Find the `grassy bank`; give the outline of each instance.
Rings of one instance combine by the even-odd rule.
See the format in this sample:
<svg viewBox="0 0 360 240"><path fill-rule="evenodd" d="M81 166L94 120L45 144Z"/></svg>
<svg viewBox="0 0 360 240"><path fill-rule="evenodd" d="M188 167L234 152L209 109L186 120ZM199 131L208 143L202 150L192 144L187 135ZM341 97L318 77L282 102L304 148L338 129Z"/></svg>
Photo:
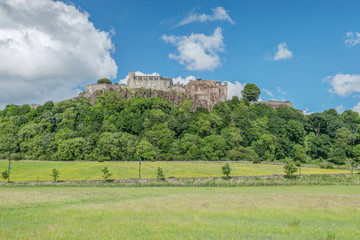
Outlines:
<svg viewBox="0 0 360 240"><path fill-rule="evenodd" d="M360 235L359 219L360 186L282 186L275 187L219 188L212 187L204 188L176 188L172 187L150 188L98 188L94 187L74 188L59 187L55 188L2 188L0 192L0 235L2 239L358 239Z"/></svg>
<svg viewBox="0 0 360 240"><path fill-rule="evenodd" d="M53 167L60 170L60 180L101 180L101 169L107 166L112 174L111 178L116 179L137 179L139 169L138 162L65 162L43 161L12 161L11 181L52 181L50 174ZM225 164L222 162L143 162L141 168L141 178L156 178L155 170L159 167L163 168L166 177L186 178L191 177L215 177L222 176L221 167ZM257 164L247 163L240 163L234 162L230 164L232 170L231 175L236 176L257 176L277 174L284 174L282 165ZM326 174L349 173L349 170L339 169L322 169L318 168L302 167L301 174ZM2 172L8 168L8 161L0 161L0 171ZM0 181L4 181L2 178Z"/></svg>

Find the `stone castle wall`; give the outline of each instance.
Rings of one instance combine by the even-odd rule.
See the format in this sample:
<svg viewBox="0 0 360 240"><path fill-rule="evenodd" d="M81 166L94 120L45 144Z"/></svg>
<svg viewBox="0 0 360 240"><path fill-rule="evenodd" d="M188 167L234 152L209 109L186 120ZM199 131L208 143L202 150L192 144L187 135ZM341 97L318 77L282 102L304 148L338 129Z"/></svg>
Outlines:
<svg viewBox="0 0 360 240"><path fill-rule="evenodd" d="M85 86L84 92L72 100L76 100L82 97L88 98L92 104L95 104L96 99L99 92L117 91L121 93L124 99L129 99L138 95L145 98L158 97L165 99L177 105L186 99L192 99L194 104L194 110L198 107L203 107L209 110L211 110L215 104L217 104L227 100L227 85L220 82L221 81L205 80L197 80L191 81L185 86L181 84L173 84L172 78L165 78L161 76L135 76L135 72L130 72L128 77L127 86L120 85L104 84L90 84Z"/></svg>

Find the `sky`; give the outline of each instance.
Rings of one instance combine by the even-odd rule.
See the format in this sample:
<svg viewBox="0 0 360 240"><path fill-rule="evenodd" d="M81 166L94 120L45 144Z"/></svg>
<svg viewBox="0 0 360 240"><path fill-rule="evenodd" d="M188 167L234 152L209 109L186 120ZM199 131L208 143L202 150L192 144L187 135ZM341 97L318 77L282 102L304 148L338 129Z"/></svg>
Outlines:
<svg viewBox="0 0 360 240"><path fill-rule="evenodd" d="M245 83L254 83L261 89L261 100L290 100L295 108L303 110L307 113L318 112L333 108L340 113L348 109L360 112L360 1L301 0L253 0L249 1L231 0L130 0L66 0L62 1L42 0L0 0L0 110L10 103L19 104L43 103L49 100L58 101L76 96L83 90L85 84L95 83L98 78L106 77L115 82L123 81L131 70L148 75L154 73L184 82L196 78L219 80L229 82L229 97L240 94Z"/></svg>

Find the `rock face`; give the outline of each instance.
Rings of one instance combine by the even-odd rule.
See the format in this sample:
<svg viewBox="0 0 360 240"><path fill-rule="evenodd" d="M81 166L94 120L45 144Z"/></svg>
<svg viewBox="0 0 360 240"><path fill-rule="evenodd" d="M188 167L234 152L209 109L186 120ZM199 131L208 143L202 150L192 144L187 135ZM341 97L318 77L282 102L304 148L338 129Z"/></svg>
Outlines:
<svg viewBox="0 0 360 240"><path fill-rule="evenodd" d="M292 107L292 105L291 101L279 101L269 100L271 101L263 102L262 103L267 105L273 108L274 109L281 107Z"/></svg>
<svg viewBox="0 0 360 240"><path fill-rule="evenodd" d="M193 100L194 108L201 107L211 110L215 104L217 104L227 100L227 84L224 84L219 81L207 80L199 80L190 81L186 86L181 84L173 84L172 79L159 76L135 76L134 72L129 72L127 85L96 84L86 85L83 93L71 100L76 100L82 97L88 98L92 104L95 104L96 98L100 91L104 92L113 91L120 92L124 99L130 99L138 95L145 98L157 97L168 100L173 104L178 105L183 101L187 99Z"/></svg>

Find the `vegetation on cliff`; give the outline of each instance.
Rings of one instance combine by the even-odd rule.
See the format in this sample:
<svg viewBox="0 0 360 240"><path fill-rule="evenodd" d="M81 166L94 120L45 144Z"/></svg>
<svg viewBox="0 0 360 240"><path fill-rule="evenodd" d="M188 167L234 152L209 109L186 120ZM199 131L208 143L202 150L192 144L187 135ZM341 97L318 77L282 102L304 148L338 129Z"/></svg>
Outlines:
<svg viewBox="0 0 360 240"><path fill-rule="evenodd" d="M148 99L137 97L122 102L120 92L109 92L98 97L96 106L92 106L87 98L82 98L77 101L63 101L56 104L48 102L35 110L27 105L20 106L10 105L0 112L0 157L4 159L12 155L12 158L50 160L87 160L98 161L117 160L121 161L138 160L140 152L143 159L148 160L216 160L283 161L289 158L293 161L310 162L327 160L336 164L345 164L349 159L360 161L360 118L358 113L348 110L340 115L333 109L307 116L291 108L279 108L275 110L264 104L255 104L249 105L246 99L240 101L237 97L215 106L211 112L199 107L195 112L191 111L192 102L188 99L177 106L159 98Z"/></svg>

